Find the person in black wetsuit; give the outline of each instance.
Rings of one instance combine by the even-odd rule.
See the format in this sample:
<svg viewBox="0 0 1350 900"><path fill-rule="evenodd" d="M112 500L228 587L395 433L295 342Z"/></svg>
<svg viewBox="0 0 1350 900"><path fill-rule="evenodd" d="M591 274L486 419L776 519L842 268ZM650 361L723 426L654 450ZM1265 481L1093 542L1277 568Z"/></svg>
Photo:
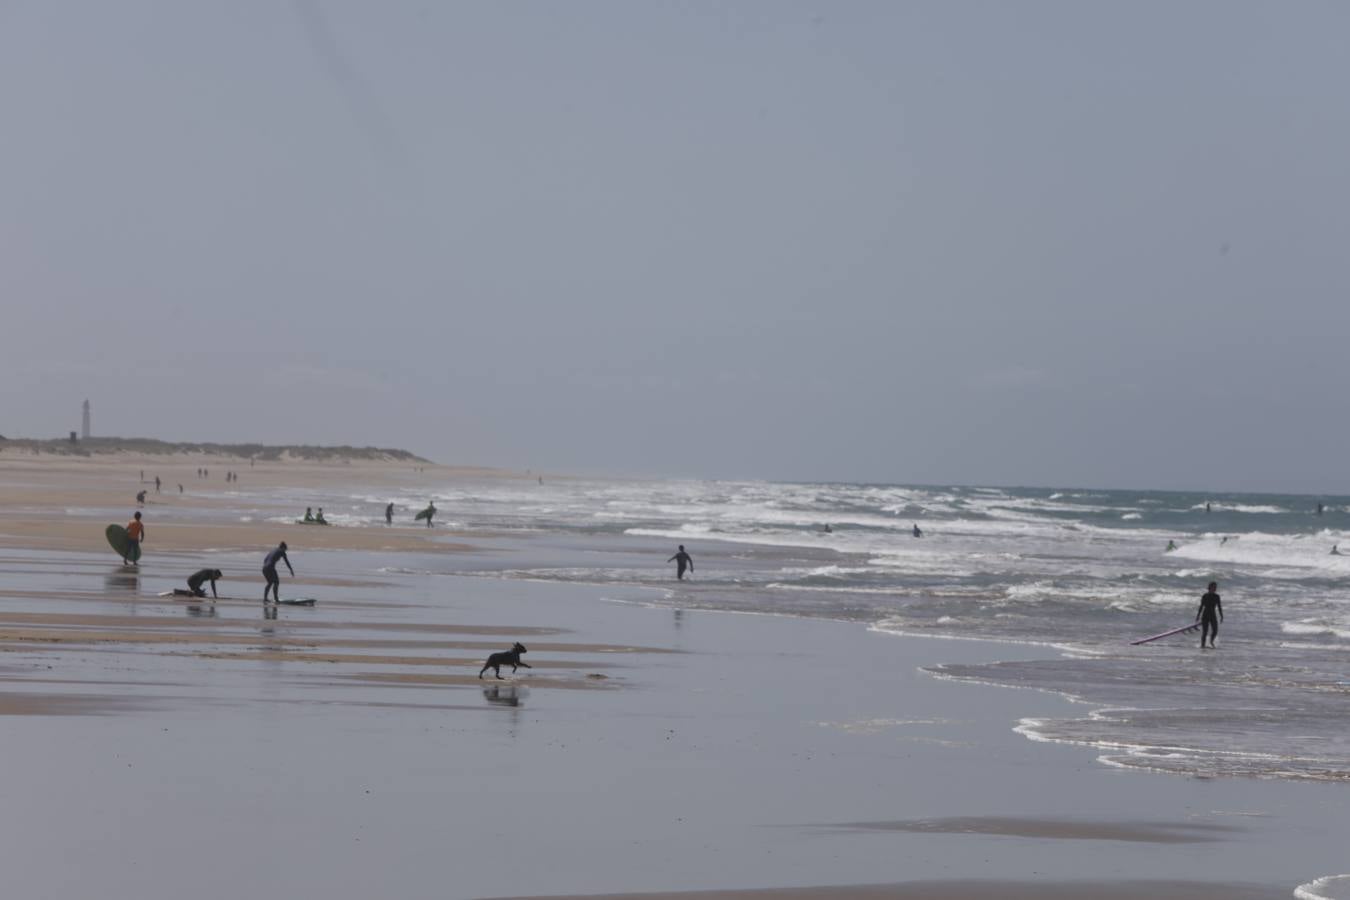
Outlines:
<svg viewBox="0 0 1350 900"><path fill-rule="evenodd" d="M1202 631L1200 648L1204 649L1206 645L1206 638L1208 635L1209 648L1214 649L1214 638L1217 634L1219 624L1223 619L1223 614L1220 596L1217 592L1217 582L1209 582L1208 591L1202 596L1195 619L1201 623Z"/></svg>
<svg viewBox="0 0 1350 900"><path fill-rule="evenodd" d="M922 531L917 524L912 524L912 537L919 538L923 536L923 532Z"/></svg>
<svg viewBox="0 0 1350 900"><path fill-rule="evenodd" d="M678 552L666 561L668 562L675 561L677 564L677 580L683 580L686 569L692 574L694 569L692 558L686 551L684 545L679 545Z"/></svg>
<svg viewBox="0 0 1350 900"><path fill-rule="evenodd" d="M394 506L392 502L387 505L385 512L386 521L387 525L392 525Z"/></svg>
<svg viewBox="0 0 1350 900"><path fill-rule="evenodd" d="M218 598L216 591L216 581L223 577L221 570L207 568L198 571L188 578L187 583L191 592L198 597L205 597L206 593L202 586L204 582L210 581L212 599Z"/></svg>
<svg viewBox="0 0 1350 900"><path fill-rule="evenodd" d="M286 554L287 544L283 541L266 556L262 571L266 580L264 592L264 602L266 604L269 590L273 593L274 600L279 603L279 589L280 581L276 566L279 561L285 562L293 578L295 574Z"/></svg>

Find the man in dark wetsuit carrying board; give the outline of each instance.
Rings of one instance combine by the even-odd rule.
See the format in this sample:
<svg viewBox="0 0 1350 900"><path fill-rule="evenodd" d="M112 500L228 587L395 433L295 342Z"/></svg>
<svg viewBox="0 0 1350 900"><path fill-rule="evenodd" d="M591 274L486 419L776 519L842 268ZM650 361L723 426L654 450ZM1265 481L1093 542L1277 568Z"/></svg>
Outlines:
<svg viewBox="0 0 1350 900"><path fill-rule="evenodd" d="M667 560L669 562L674 560L677 564L677 579L683 580L686 569L692 574L694 570L692 558L686 551L684 545L679 545L678 552Z"/></svg>
<svg viewBox="0 0 1350 900"><path fill-rule="evenodd" d="M202 586L205 582L210 581L212 598L217 600L216 581L223 577L221 570L207 568L198 571L188 578L187 582L190 591L197 597L205 597L206 593Z"/></svg>
<svg viewBox="0 0 1350 900"><path fill-rule="evenodd" d="M264 602L266 604L269 590L271 591L275 602L279 603L279 589L280 581L276 566L279 561L285 562L291 575L295 577L294 571L286 554L287 544L283 541L266 556L262 571L267 582L264 591Z"/></svg>
<svg viewBox="0 0 1350 900"><path fill-rule="evenodd" d="M1217 634L1219 624L1223 619L1223 614L1220 596L1217 592L1217 582L1209 582L1208 591L1202 596L1195 620L1201 623L1202 633L1200 646L1203 650L1206 646L1206 638L1208 635L1209 648L1214 649L1214 638Z"/></svg>

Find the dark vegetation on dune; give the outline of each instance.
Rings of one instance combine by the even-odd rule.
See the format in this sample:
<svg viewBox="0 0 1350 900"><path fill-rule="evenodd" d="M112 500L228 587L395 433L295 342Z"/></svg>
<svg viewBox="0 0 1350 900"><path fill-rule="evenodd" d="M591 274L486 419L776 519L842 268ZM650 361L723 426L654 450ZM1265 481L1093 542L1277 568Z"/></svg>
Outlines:
<svg viewBox="0 0 1350 900"><path fill-rule="evenodd" d="M131 453L147 455L197 455L273 461L288 459L308 461L382 461L430 462L406 450L392 448L302 445L269 445L257 443L232 444L208 442L173 442L147 438L95 437L73 441L66 439L6 439L0 436L0 451L38 454L45 453L70 456L92 456L117 453Z"/></svg>

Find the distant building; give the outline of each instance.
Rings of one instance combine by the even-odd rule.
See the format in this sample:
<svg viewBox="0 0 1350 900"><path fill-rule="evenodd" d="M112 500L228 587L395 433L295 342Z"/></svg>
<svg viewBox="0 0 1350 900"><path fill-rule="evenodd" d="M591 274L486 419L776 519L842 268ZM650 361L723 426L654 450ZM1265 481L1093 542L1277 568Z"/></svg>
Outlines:
<svg viewBox="0 0 1350 900"><path fill-rule="evenodd" d="M91 411L90 402L87 398L83 404L82 433L83 440L91 438Z"/></svg>

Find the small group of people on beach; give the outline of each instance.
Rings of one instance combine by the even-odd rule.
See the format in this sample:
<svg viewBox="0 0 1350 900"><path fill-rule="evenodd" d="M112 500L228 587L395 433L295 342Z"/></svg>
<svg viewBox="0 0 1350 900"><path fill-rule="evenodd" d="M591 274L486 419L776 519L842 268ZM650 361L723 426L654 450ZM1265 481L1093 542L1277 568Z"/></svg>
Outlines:
<svg viewBox="0 0 1350 900"><path fill-rule="evenodd" d="M277 569L277 564L284 561L293 579L296 575L287 555L288 545L283 541L265 556L262 569L265 582L263 601L266 605L270 593L274 602L280 603L279 595L280 579ZM216 582L224 577L221 569L203 568L187 578L188 589L195 596L203 598L207 595L203 586L209 581L212 599L218 599Z"/></svg>
<svg viewBox="0 0 1350 900"><path fill-rule="evenodd" d="M316 514L311 507L307 507L303 518L298 521L302 524L317 524L326 525L330 524L324 516L323 508L319 507ZM432 527L432 520L437 510L432 501L423 511L416 516L415 520L425 519L427 527ZM395 504L391 502L385 506L384 514L386 525L392 525L394 516Z"/></svg>

